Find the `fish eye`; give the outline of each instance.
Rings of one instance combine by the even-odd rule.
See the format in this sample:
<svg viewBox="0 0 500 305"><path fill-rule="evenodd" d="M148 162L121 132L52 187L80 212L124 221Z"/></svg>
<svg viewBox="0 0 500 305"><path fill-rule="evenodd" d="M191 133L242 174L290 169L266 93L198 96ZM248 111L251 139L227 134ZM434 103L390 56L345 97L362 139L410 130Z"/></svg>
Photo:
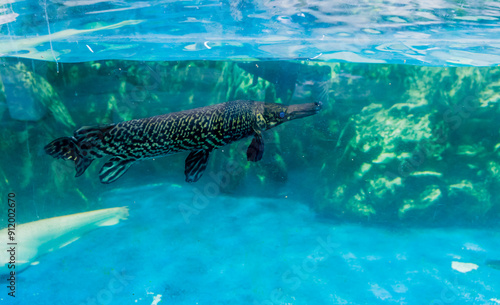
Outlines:
<svg viewBox="0 0 500 305"><path fill-rule="evenodd" d="M279 113L279 117L282 118L286 117L285 116L285 114L283 111Z"/></svg>

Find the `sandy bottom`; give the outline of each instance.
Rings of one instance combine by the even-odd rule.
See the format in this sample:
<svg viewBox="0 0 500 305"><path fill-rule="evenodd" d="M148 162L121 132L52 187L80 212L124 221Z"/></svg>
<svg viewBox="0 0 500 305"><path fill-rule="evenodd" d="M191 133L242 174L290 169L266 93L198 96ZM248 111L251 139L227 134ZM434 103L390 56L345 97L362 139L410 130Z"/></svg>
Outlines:
<svg viewBox="0 0 500 305"><path fill-rule="evenodd" d="M130 218L117 225L96 230L70 245L41 257L38 265L30 267L18 276L15 302L5 294L0 296L0 303L13 304L296 304L464 304L500 304L500 272L490 260L500 260L500 233L494 230L452 229L391 229L339 224L320 219L302 203L286 199L239 199L214 195L215 191L211 189L161 185L107 193L103 198L103 207L130 206Z"/></svg>

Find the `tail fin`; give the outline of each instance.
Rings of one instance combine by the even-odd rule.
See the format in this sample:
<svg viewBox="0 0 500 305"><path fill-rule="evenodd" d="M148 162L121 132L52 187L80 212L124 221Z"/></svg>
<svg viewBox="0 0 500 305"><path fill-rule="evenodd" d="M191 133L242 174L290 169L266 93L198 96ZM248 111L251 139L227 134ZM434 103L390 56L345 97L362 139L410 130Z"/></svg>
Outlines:
<svg viewBox="0 0 500 305"><path fill-rule="evenodd" d="M93 160L83 155L75 138L71 137L62 137L53 141L44 147L45 152L55 158L60 159L69 160L73 160L75 163L76 174L75 177L81 176L92 162Z"/></svg>

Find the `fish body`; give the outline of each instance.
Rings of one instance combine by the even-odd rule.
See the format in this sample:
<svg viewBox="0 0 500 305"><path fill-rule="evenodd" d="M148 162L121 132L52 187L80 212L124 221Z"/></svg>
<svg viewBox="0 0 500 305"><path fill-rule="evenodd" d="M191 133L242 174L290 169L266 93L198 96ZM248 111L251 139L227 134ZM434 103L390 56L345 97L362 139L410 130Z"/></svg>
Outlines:
<svg viewBox="0 0 500 305"><path fill-rule="evenodd" d="M190 153L186 160L185 176L188 182L198 181L205 170L210 152L215 149L250 136L254 137L247 151L247 160L252 161L258 161L262 158L264 146L262 138L262 132L290 120L316 114L321 108L321 103L300 104L287 106L280 104L259 102L247 100L238 100L184 111L171 113L142 119L136 119L115 124L101 126L83 127L75 131L73 136L58 138L45 146L45 151L52 157L75 161L77 176L81 176L94 159L110 156L110 160L105 163L99 174L102 183L110 183L115 181L124 174L134 162L189 151Z"/></svg>

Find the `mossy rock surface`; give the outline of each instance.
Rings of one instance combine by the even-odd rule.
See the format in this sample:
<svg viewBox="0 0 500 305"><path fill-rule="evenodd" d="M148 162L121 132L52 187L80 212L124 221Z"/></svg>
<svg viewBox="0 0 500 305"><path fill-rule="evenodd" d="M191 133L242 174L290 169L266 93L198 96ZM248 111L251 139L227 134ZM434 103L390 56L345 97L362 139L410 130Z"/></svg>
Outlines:
<svg viewBox="0 0 500 305"><path fill-rule="evenodd" d="M37 211L27 208L26 219L76 212L99 207L100 194L110 189L100 184L97 177L102 161L95 161L82 177L74 178L73 164L50 158L43 153L43 146L57 137L70 135L77 127L110 123L199 107L237 99L247 99L287 103L323 102L323 111L314 117L288 123L266 133L266 152L261 163L247 163L245 155L249 140L225 147L212 155L209 166L214 175L206 175L200 183L219 183L220 193L232 196L298 196L324 217L359 222L391 224L446 225L455 223L472 224L488 224L500 216L500 84L500 68L436 68L411 66L308 62L252 62L246 66L237 62L191 61L153 62L107 61L67 64L4 59L0 83L0 114L3 118L1 133L0 189L6 191L14 187L36 201ZM184 156L173 156L162 160L144 162L112 187L124 188L141 183L183 183ZM24 122L9 118L4 82L7 78L28 89L32 97L47 109L47 113L37 121ZM226 183L217 182L222 172L229 173ZM50 194L58 194L58 200L51 199ZM32 199L23 204L35 206Z"/></svg>

